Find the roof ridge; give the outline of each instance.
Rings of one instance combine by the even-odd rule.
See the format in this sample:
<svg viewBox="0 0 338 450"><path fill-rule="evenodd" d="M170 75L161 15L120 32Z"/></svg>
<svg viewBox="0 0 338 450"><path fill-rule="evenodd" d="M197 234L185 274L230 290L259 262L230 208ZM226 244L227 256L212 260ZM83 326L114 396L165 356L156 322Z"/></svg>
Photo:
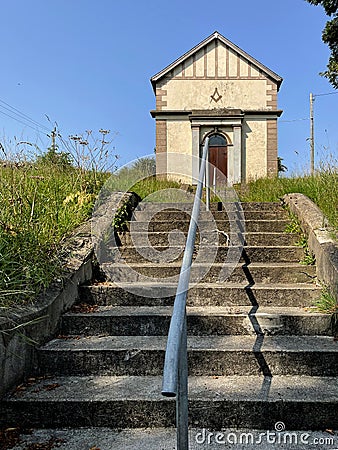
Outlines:
<svg viewBox="0 0 338 450"><path fill-rule="evenodd" d="M252 63L267 75L276 81L279 87L283 79L276 73L263 64L243 50L216 30L210 35L171 63L153 76L152 76L150 80L155 90L155 83L162 78L169 72L187 59L191 56L210 43L214 40L218 40L231 49Z"/></svg>

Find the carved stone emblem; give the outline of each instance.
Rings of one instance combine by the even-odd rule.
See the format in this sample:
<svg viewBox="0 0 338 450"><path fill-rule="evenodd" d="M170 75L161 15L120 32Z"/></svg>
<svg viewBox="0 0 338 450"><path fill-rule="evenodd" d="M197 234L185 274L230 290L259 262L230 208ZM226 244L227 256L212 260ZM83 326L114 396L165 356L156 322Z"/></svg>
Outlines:
<svg viewBox="0 0 338 450"><path fill-rule="evenodd" d="M212 100L216 102L216 103L221 100L222 96L222 95L219 94L217 87L216 86L214 93L210 96Z"/></svg>

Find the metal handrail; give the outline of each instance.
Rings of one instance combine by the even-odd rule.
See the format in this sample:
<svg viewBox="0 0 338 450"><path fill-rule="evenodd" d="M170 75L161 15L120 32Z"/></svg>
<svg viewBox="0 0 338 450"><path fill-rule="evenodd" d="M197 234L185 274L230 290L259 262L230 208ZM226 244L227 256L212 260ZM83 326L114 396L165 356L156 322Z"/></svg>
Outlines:
<svg viewBox="0 0 338 450"><path fill-rule="evenodd" d="M209 141L208 137L204 144L199 176L186 243L173 310L168 336L163 374L162 395L169 397L176 397L176 416L177 438L177 450L188 450L188 378L187 355L187 332L186 303L189 286L191 267L200 209L200 205L202 196L204 175L208 173L209 169L206 171L208 157ZM206 175L206 188L207 192L209 188L208 179Z"/></svg>

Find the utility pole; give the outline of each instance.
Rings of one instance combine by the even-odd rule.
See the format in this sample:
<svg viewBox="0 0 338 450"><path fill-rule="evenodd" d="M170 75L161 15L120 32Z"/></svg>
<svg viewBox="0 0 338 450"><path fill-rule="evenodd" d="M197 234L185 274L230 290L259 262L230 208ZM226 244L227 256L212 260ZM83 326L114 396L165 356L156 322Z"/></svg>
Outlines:
<svg viewBox="0 0 338 450"><path fill-rule="evenodd" d="M51 133L51 134L50 138L51 136L52 143L51 148L53 152L56 152L56 143L57 129L55 125L54 128Z"/></svg>
<svg viewBox="0 0 338 450"><path fill-rule="evenodd" d="M314 97L313 93L310 93L310 172L312 176L314 173L314 120L313 107Z"/></svg>

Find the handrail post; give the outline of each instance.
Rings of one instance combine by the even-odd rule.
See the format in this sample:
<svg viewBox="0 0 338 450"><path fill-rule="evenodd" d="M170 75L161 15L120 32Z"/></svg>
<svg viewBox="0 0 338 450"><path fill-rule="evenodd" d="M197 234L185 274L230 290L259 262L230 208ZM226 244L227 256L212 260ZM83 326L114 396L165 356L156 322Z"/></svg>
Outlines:
<svg viewBox="0 0 338 450"><path fill-rule="evenodd" d="M206 155L206 163L205 176L206 194L206 210L209 211L210 209L210 177L209 158L209 150L208 148Z"/></svg>
<svg viewBox="0 0 338 450"><path fill-rule="evenodd" d="M188 450L188 410L188 372L187 349L187 324L186 311L185 315L180 348L180 358L178 370L178 382L177 397L176 408L177 438L177 449L182 450Z"/></svg>
<svg viewBox="0 0 338 450"><path fill-rule="evenodd" d="M187 326L186 305L194 247L200 210L200 206L203 190L203 179L206 172L209 168L206 162L209 142L208 136L204 144L199 177L193 206L182 264L175 298L172 316L169 329L164 365L162 389L162 395L169 397L176 397L176 412L177 442L178 450L188 450L189 443L188 434L188 372L187 339ZM208 177L208 187L210 187Z"/></svg>

